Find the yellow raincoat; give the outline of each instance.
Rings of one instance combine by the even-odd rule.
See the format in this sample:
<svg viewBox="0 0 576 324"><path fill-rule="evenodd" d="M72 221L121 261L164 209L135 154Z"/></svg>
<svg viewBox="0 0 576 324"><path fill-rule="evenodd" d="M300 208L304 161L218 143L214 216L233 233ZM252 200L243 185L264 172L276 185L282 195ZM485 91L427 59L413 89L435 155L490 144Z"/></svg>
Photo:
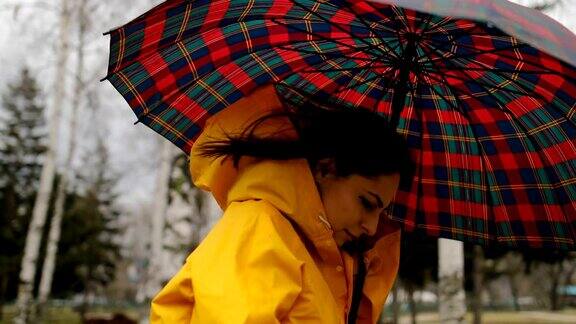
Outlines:
<svg viewBox="0 0 576 324"><path fill-rule="evenodd" d="M241 158L238 169L234 168L230 159L199 157L196 145L192 148L190 169L195 185L211 192L224 211L223 216L196 250L188 257L184 265L152 301L151 323L345 323L352 298L355 259L348 254L339 250L325 217L322 203L307 162L303 159L283 161L262 160L246 157ZM389 231L380 226L377 241L373 248L365 254L367 272L357 323L375 323L397 274L400 249L400 230ZM196 144L224 137L223 134L235 134L249 122L280 105L272 87L265 87L238 102L210 119ZM280 136L295 136L288 123L275 120L261 128L262 133L273 131Z"/></svg>

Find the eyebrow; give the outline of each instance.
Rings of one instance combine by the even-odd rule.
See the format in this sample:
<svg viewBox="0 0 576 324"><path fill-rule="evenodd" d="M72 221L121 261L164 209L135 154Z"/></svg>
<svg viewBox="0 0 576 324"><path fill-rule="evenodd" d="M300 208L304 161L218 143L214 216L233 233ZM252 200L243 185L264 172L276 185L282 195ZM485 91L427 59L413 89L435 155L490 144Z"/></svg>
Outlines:
<svg viewBox="0 0 576 324"><path fill-rule="evenodd" d="M377 202L378 208L380 208L384 207L383 203L380 197L376 194L370 191L367 192L372 195L374 197L375 197Z"/></svg>

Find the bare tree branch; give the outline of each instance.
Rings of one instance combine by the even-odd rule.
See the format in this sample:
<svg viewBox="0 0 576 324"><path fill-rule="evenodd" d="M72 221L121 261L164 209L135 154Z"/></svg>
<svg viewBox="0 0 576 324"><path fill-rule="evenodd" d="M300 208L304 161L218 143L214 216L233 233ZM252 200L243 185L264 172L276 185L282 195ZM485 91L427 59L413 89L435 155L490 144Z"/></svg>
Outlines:
<svg viewBox="0 0 576 324"><path fill-rule="evenodd" d="M559 5L564 1L562 0L550 0L546 1L543 1L535 4L530 7L534 9L535 9L539 11L546 11L551 9Z"/></svg>

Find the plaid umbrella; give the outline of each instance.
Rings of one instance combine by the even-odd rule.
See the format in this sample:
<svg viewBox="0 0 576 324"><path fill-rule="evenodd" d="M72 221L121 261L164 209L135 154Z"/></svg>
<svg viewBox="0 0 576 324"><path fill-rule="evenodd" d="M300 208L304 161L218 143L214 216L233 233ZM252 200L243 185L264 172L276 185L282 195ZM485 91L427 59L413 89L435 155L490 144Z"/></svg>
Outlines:
<svg viewBox="0 0 576 324"><path fill-rule="evenodd" d="M112 32L108 79L128 102L138 119L188 153L206 119L250 93L257 87L272 83L283 98L297 103L308 95L371 110L385 115L405 138L419 166L411 188L399 188L391 216L402 223L405 229L435 236L470 241L487 245L495 242L514 247L544 247L575 249L576 197L576 36L555 21L533 10L502 0L469 1L455 0L348 0L312 1L298 0L196 1L170 0Z"/></svg>

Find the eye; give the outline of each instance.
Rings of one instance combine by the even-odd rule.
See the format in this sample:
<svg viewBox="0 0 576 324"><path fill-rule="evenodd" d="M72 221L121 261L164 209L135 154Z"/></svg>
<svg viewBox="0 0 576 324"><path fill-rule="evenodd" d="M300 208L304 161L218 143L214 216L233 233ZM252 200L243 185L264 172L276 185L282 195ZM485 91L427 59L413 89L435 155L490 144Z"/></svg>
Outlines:
<svg viewBox="0 0 576 324"><path fill-rule="evenodd" d="M359 196L360 201L363 207L368 211L372 211L376 209L376 207L366 198L362 196Z"/></svg>

